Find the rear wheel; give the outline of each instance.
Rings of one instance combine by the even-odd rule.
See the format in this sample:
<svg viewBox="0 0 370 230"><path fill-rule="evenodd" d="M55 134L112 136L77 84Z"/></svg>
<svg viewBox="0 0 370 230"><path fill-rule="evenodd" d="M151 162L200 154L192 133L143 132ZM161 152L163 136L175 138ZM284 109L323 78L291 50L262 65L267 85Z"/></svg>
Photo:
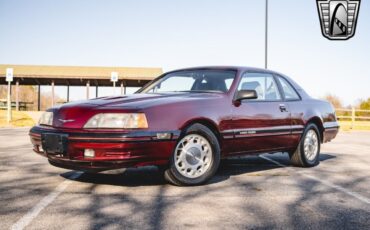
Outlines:
<svg viewBox="0 0 370 230"><path fill-rule="evenodd" d="M312 123L311 123L306 126L306 127L302 137L298 146L296 150L290 154L291 161L293 165L301 167L312 167L318 164L319 163L320 145L320 134L316 125Z"/></svg>
<svg viewBox="0 0 370 230"><path fill-rule="evenodd" d="M220 149L218 140L214 133L210 129L203 125L199 124L195 124L187 128L178 143L170 160L170 168L166 170L165 175L166 180L175 185L196 185L204 183L214 175L218 168L220 160Z"/></svg>

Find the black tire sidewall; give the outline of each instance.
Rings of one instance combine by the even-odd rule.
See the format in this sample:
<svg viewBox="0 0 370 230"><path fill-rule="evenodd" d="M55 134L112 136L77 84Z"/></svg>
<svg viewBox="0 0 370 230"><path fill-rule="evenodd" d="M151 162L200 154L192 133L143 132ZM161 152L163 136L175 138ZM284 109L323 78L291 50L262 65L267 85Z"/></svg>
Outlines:
<svg viewBox="0 0 370 230"><path fill-rule="evenodd" d="M311 123L307 125L305 129L304 134L302 137L300 147L301 156L304 163L307 167L311 167L315 166L319 164L320 151L321 147L321 136L319 131L316 125L312 123ZM314 160L311 161L307 159L307 158L304 152L304 141L307 134L309 130L314 130L317 136L318 140L318 151L316 156Z"/></svg>
<svg viewBox="0 0 370 230"><path fill-rule="evenodd" d="M170 160L170 170L172 174L181 184L188 185L196 185L201 184L205 182L211 178L216 172L219 166L220 160L220 149L219 142L217 138L211 130L205 126L200 124L195 124L188 127L183 133L180 137L177 143ZM211 146L212 150L212 162L210 168L201 176L197 178L188 178L182 175L177 169L174 162L174 157L177 146L180 141L186 136L191 134L196 134L201 136L207 139Z"/></svg>

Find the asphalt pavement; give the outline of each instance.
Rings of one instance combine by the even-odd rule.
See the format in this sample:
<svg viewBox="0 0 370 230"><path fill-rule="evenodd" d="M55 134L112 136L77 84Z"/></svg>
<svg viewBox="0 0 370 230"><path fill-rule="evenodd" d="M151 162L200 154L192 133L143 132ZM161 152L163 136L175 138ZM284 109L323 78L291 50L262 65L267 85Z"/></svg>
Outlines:
<svg viewBox="0 0 370 230"><path fill-rule="evenodd" d="M370 132L341 132L335 140L322 146L320 164L313 168L297 168L290 165L288 156L284 154L264 155L230 159L223 162L216 176L206 185L194 187L177 187L166 183L155 166L136 169L128 169L118 173L92 175L79 172L61 169L49 165L46 159L32 152L26 127L16 129L0 129L0 229L165 229L370 229Z"/></svg>

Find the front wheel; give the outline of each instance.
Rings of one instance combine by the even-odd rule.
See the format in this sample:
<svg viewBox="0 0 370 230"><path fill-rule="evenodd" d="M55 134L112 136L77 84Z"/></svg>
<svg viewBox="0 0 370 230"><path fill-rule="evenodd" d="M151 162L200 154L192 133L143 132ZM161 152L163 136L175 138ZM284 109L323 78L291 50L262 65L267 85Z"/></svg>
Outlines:
<svg viewBox="0 0 370 230"><path fill-rule="evenodd" d="M300 142L296 150L290 154L291 161L293 165L301 167L312 167L318 164L319 163L320 143L320 134L316 125L311 123L306 127Z"/></svg>
<svg viewBox="0 0 370 230"><path fill-rule="evenodd" d="M214 175L218 168L220 160L220 148L218 140L214 133L210 129L203 125L199 124L194 124L185 131L177 145L173 154L170 160L170 168L165 171L165 176L166 180L175 185L198 185L203 183L210 179Z"/></svg>

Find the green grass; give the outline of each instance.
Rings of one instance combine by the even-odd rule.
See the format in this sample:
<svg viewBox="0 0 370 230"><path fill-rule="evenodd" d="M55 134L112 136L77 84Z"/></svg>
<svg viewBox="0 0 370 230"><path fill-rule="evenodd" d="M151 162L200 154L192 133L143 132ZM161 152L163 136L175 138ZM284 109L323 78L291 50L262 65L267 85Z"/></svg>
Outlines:
<svg viewBox="0 0 370 230"><path fill-rule="evenodd" d="M25 113L20 111L12 111L12 120L10 124L7 121L7 111L5 110L0 110L0 127L24 127L36 125L33 119Z"/></svg>
<svg viewBox="0 0 370 230"><path fill-rule="evenodd" d="M350 121L339 121L341 128L342 131L359 130L363 130L370 131L370 121L355 121L354 126L353 128L352 126L352 122Z"/></svg>

